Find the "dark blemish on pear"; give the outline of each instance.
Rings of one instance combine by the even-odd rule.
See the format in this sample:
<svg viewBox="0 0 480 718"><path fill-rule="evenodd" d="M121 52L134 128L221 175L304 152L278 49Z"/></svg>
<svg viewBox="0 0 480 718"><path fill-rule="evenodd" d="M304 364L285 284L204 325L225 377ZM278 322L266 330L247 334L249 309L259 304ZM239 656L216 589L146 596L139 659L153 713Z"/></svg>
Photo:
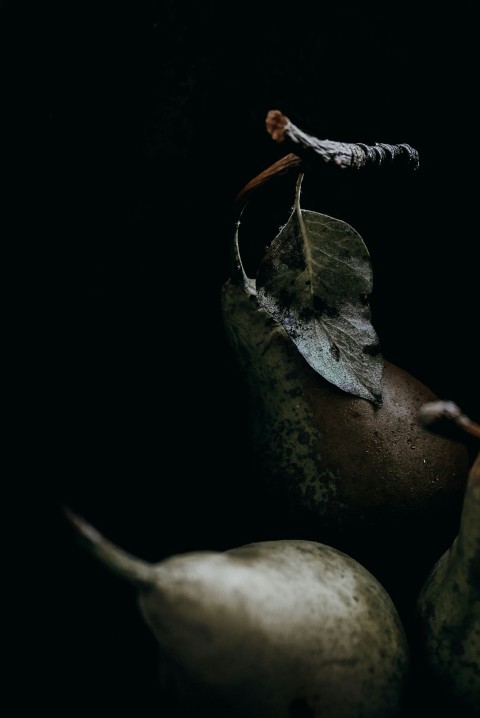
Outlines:
<svg viewBox="0 0 480 718"><path fill-rule="evenodd" d="M476 555L472 557L469 563L469 573L468 571L469 578L469 582L472 587L476 587L480 595L480 548L479 548ZM480 520L480 514L479 516L479 522Z"/></svg>
<svg viewBox="0 0 480 718"><path fill-rule="evenodd" d="M302 392L300 387L292 387L292 388L288 390L289 395L292 399L293 398L301 396L301 394Z"/></svg>
<svg viewBox="0 0 480 718"><path fill-rule="evenodd" d="M314 718L314 713L305 699L301 698L296 698L291 704L289 708L289 718Z"/></svg>
<svg viewBox="0 0 480 718"><path fill-rule="evenodd" d="M458 656L462 656L465 652L464 644L460 641L454 640L452 641L451 642L451 649L454 654Z"/></svg>

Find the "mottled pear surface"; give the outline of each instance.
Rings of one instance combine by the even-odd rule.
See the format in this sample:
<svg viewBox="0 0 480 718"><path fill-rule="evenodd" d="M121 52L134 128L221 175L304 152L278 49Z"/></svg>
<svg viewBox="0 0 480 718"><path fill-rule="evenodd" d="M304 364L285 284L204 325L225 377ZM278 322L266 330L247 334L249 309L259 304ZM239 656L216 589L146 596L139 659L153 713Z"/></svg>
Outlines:
<svg viewBox="0 0 480 718"><path fill-rule="evenodd" d="M120 551L77 517L73 522L90 544L90 550L111 568L138 587L141 613L158 641L163 692L168 691L171 715L234 718L385 718L399 715L409 668L409 653L402 625L390 597L376 579L357 562L333 548L313 542L298 540L282 540L253 543L224 552L196 552L173 556L153 566Z"/></svg>
<svg viewBox="0 0 480 718"><path fill-rule="evenodd" d="M425 576L435 560L456 535L469 463L468 451L463 444L427 433L419 427L416 417L420 406L436 397L426 386L405 371L386 361L384 365L381 406L343 392L325 380L306 363L281 325L270 317L258 304L252 281L245 278L241 281L226 281L222 293L223 317L230 345L243 373L249 396L249 410L252 445L258 477L268 487L277 507L284 508L292 522L284 525L289 534L321 541L343 549L382 576L393 569L397 577L404 562L410 575Z"/></svg>
<svg viewBox="0 0 480 718"><path fill-rule="evenodd" d="M435 566L424 585L418 600L419 638L427 679L432 679L432 690L451 701L456 712L463 711L461 715L480 716L480 453L471 469L465 495L459 532L450 549L445 552Z"/></svg>

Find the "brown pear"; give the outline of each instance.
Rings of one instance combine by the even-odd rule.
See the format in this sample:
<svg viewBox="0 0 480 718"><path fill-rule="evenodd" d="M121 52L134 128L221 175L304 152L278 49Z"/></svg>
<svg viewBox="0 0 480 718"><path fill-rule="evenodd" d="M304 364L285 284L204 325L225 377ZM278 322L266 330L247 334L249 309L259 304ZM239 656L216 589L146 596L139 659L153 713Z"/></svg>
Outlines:
<svg viewBox="0 0 480 718"><path fill-rule="evenodd" d="M381 406L344 392L325 380L309 366L283 328L258 303L253 281L247 278L239 261L237 275L223 285L222 302L224 322L229 342L242 371L248 396L251 449L254 459L256 480L265 486L272 503L272 510L282 514L283 533L325 542L344 550L376 573L391 591L405 593L405 577L416 591L435 559L452 541L457 529L469 464L469 454L464 443L426 433L417 423L418 408L437 397L425 385L405 371L388 361L384 363Z"/></svg>

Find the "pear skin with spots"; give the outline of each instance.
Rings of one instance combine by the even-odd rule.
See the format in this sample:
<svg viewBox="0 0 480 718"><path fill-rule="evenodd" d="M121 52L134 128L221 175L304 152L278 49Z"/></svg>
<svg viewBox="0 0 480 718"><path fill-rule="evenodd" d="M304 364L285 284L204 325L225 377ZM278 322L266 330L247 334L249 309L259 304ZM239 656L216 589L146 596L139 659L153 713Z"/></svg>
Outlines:
<svg viewBox="0 0 480 718"><path fill-rule="evenodd" d="M430 682L435 693L450 701L455 714L462 710L461 716L480 716L480 452L471 468L466 490L458 535L450 547L439 559L425 582L418 599L418 634L425 676Z"/></svg>
<svg viewBox="0 0 480 718"><path fill-rule="evenodd" d="M417 412L423 404L436 398L430 389L410 374L388 361L384 362L381 406L346 393L324 379L308 365L281 325L259 306L253 281L242 275L240 266L239 276L224 283L221 301L226 334L246 388L251 444L256 479L272 499L272 510L281 513L284 534L320 541L344 550L372 570L387 587L405 584L404 577L409 576L416 592L436 559L456 535L469 466L469 453L464 443L424 432L417 423Z"/></svg>

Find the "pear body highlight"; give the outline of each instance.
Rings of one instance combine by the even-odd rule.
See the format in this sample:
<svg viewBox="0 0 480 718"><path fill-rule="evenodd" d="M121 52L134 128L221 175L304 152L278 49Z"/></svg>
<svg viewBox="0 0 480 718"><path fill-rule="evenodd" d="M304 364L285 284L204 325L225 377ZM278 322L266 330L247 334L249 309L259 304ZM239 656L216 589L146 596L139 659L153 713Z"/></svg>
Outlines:
<svg viewBox="0 0 480 718"><path fill-rule="evenodd" d="M448 547L456 534L469 464L468 452L463 443L426 433L417 423L417 413L421 405L436 397L425 385L392 363L385 361L382 388L383 403L380 407L338 389L324 379L307 364L281 325L259 306L252 282L228 280L222 289L222 305L225 328L231 348L242 372L248 392L250 431L257 480L268 489L276 510L284 513L282 526L289 534L324 542L347 552L388 583L390 579L401 580L403 567L411 576L424 577L440 553Z"/></svg>
<svg viewBox="0 0 480 718"><path fill-rule="evenodd" d="M392 601L378 581L356 561L333 548L304 540L279 540L254 543L224 552L196 552L174 556L152 566L125 554L77 519L76 524L98 558L137 587L141 612L159 644L161 691L168 715L232 718L351 718L383 718L400 715L408 674L410 657L404 631Z"/></svg>

